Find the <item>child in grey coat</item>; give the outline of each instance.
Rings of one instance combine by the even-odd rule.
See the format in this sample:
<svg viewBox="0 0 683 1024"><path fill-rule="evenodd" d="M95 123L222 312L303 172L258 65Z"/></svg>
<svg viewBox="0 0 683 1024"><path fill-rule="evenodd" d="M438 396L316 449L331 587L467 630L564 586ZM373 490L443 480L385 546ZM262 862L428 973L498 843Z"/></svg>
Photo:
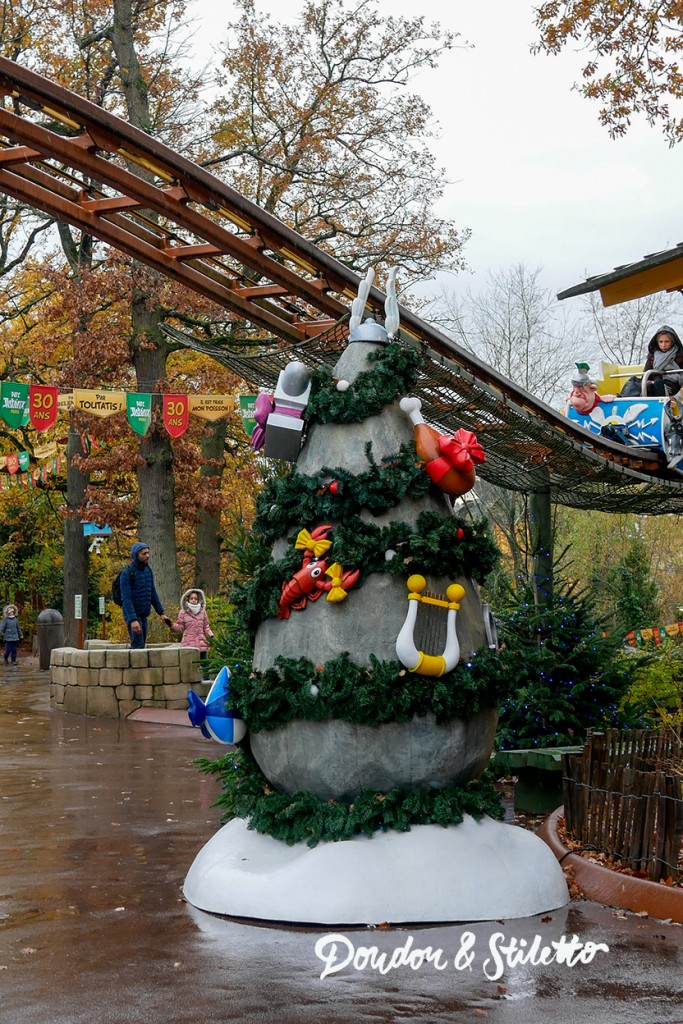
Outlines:
<svg viewBox="0 0 683 1024"><path fill-rule="evenodd" d="M15 604L8 604L4 609L2 622L0 624L0 634L5 642L4 660L6 665L11 656L12 665L16 663L17 651L17 646L23 635L18 620L18 610Z"/></svg>

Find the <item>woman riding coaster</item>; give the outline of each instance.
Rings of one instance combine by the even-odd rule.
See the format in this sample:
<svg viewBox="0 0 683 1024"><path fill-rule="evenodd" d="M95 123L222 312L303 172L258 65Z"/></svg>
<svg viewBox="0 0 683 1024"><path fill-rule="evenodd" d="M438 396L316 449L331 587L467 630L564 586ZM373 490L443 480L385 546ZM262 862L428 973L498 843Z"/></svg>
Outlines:
<svg viewBox="0 0 683 1024"><path fill-rule="evenodd" d="M683 345L676 331L667 325L657 330L648 343L647 355L644 366L644 376L646 375L646 383L647 397L662 397L677 393L683 384ZM630 377L620 393L620 397L636 397L642 394L642 377Z"/></svg>
<svg viewBox="0 0 683 1024"><path fill-rule="evenodd" d="M664 326L657 331L648 344L648 353L644 366L644 372L657 371L648 377L646 385L648 396L669 396L665 408L663 428L664 445L669 469L677 468L683 458L683 427L680 399L671 396L677 396L683 384L683 345L676 331L670 327ZM681 373L672 372L681 367Z"/></svg>

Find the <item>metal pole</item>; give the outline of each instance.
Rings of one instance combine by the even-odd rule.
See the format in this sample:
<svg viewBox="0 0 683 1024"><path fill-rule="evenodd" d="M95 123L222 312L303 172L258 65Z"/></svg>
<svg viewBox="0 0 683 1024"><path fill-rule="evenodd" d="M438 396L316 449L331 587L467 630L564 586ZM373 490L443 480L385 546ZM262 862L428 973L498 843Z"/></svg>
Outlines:
<svg viewBox="0 0 683 1024"><path fill-rule="evenodd" d="M549 481L547 486L532 492L530 496L530 534L533 563L533 582L536 605L548 605L552 602L553 592L553 544L552 513Z"/></svg>

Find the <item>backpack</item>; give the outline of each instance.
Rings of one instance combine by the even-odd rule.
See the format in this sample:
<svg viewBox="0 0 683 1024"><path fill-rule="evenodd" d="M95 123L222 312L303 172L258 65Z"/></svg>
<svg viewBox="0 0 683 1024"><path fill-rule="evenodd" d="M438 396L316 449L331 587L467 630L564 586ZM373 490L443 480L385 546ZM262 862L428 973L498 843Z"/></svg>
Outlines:
<svg viewBox="0 0 683 1024"><path fill-rule="evenodd" d="M636 397L641 396L642 390L642 378L637 376L630 376L619 393L618 397Z"/></svg>
<svg viewBox="0 0 683 1024"><path fill-rule="evenodd" d="M112 599L117 606L122 606L121 579L121 575L127 570L130 577L131 585L132 587L133 575L133 568L129 565L120 570L116 577L113 579L111 590Z"/></svg>

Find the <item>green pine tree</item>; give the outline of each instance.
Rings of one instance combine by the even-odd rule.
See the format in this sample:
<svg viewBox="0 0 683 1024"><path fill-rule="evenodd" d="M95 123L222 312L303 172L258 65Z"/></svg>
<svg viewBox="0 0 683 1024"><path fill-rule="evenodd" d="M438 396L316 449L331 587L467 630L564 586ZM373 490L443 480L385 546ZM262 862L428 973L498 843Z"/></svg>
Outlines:
<svg viewBox="0 0 683 1024"><path fill-rule="evenodd" d="M597 614L588 592L578 593L573 585L560 582L550 604L541 608L535 606L531 584L527 582L522 591L522 601L502 615L499 627L503 668L512 683L514 695L502 703L498 739L501 749L548 747L583 743L587 730L626 725L619 704L634 678L635 664L622 650L619 634L604 634L604 623Z"/></svg>

